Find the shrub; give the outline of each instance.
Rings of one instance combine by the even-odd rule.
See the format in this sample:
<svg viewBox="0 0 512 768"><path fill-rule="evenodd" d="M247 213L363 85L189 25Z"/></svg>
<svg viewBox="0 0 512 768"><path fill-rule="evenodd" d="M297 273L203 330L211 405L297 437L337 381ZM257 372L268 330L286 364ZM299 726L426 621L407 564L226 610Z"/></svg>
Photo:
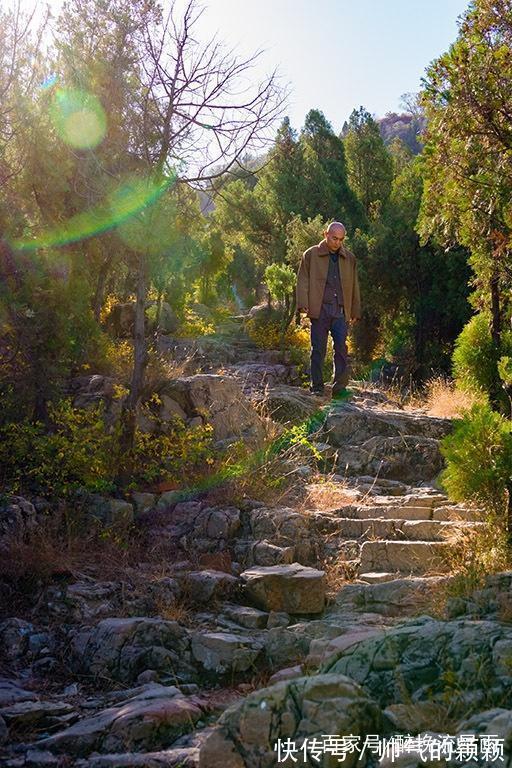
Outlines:
<svg viewBox="0 0 512 768"><path fill-rule="evenodd" d="M491 336L489 313L483 312L473 316L463 329L456 341L453 356L453 372L458 383L464 388L477 393L482 393L488 396L499 386L498 359L499 355ZM512 355L512 332L502 332L500 353L504 356Z"/></svg>
<svg viewBox="0 0 512 768"><path fill-rule="evenodd" d="M130 465L131 486L135 488L141 485L146 485L165 480L179 485L190 485L194 475L199 475L214 462L213 429L209 424L187 427L181 419L175 417L171 430L165 434L155 435L136 430L133 450L127 460ZM183 483L184 478L188 479Z"/></svg>
<svg viewBox="0 0 512 768"><path fill-rule="evenodd" d="M101 405L89 410L73 408L68 398L49 406L49 414L52 424L52 430L49 434L41 422L32 423L27 421L7 424L0 429L0 463L2 484L11 492L27 492L56 497L69 495L80 486L94 492L112 490L113 463L115 436L106 432Z"/></svg>
<svg viewBox="0 0 512 768"><path fill-rule="evenodd" d="M49 408L53 431L47 432L43 424L27 422L11 423L0 428L0 483L9 493L29 493L51 498L71 497L76 490L83 489L92 492L109 492L115 490L115 480L123 469L130 489L160 481L175 482L177 486L192 483L194 474L200 476L213 462L213 428L208 424L188 428L181 419L176 419L165 434L155 435L136 430L133 451L119 457L117 430L106 431L102 405L89 409L72 408L70 400L66 399Z"/></svg>
<svg viewBox="0 0 512 768"><path fill-rule="evenodd" d="M482 504L491 514L497 514L503 522L506 489L512 475L512 422L490 408L488 404L477 403L456 424L454 432L443 439L441 445L441 450L447 462L447 466L441 476L441 481L451 498L457 501L475 500Z"/></svg>

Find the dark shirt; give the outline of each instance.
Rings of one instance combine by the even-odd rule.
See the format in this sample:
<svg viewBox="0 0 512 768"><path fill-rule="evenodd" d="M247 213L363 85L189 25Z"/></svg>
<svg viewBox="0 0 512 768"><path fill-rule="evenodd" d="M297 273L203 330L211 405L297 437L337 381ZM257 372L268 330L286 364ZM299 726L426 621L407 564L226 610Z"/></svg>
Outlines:
<svg viewBox="0 0 512 768"><path fill-rule="evenodd" d="M343 299L340 288L341 283L339 269L339 257L338 252L330 252L329 257L329 262L328 271L323 298L323 304L328 314L338 316L342 314L343 306Z"/></svg>

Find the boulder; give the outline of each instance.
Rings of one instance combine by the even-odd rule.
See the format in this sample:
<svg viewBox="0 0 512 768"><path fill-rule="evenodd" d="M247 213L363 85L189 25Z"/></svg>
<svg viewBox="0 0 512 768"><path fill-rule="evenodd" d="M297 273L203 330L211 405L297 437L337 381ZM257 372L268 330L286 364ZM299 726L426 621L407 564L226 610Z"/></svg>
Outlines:
<svg viewBox="0 0 512 768"><path fill-rule="evenodd" d="M342 675L319 675L312 677L300 677L279 682L267 688L254 692L241 702L230 707L221 715L216 726L207 736L199 748L199 768L268 768L282 762L285 752L282 748L285 741L294 749L295 763L290 758L285 764L304 763L304 751L308 753L308 763L329 768L340 765L339 757L326 753L317 762L311 751L315 742L320 745L326 734L354 734L379 733L380 715L378 707L356 683ZM355 768L359 753L347 754L343 764L350 768Z"/></svg>
<svg viewBox="0 0 512 768"><path fill-rule="evenodd" d="M321 672L334 672L348 675L359 683L384 706L413 701L446 701L446 697L456 690L458 699L465 707L495 702L501 706L512 703L512 667L511 662L512 628L493 621L473 621L465 619L452 621L438 621L428 617L420 617L355 644L336 655L321 668Z"/></svg>
<svg viewBox="0 0 512 768"><path fill-rule="evenodd" d="M0 708L0 716L7 725L11 732L19 737L26 736L35 730L42 731L51 731L68 725L77 720L79 716L72 706L64 702L46 701L40 700L38 701L24 701Z"/></svg>
<svg viewBox="0 0 512 768"><path fill-rule="evenodd" d="M205 570L199 571L187 571L177 574L177 578L184 597L196 605L207 605L213 600L218 600L229 599L235 596L239 588L240 582L238 578L229 574L215 570Z"/></svg>
<svg viewBox="0 0 512 768"><path fill-rule="evenodd" d="M185 682L192 681L194 677L194 672L190 664L189 641L188 632L176 622L149 618L136 617L132 618L110 618L102 620L94 628L78 630L72 638L73 666L77 671L97 677L108 677L123 683L129 683L136 680L139 674L147 669L151 669L163 672Z"/></svg>
<svg viewBox="0 0 512 768"><path fill-rule="evenodd" d="M318 409L318 404L307 391L294 387L281 384L278 386L272 386L256 399L260 405L264 406L271 419L284 424L295 423L300 423L306 420L314 414Z"/></svg>
<svg viewBox="0 0 512 768"><path fill-rule="evenodd" d="M325 572L303 566L298 563L266 567L257 567L244 571L240 577L244 583L247 596L258 607L264 610L284 611L293 614L312 614L321 612L324 608L326 587Z"/></svg>
<svg viewBox="0 0 512 768"><path fill-rule="evenodd" d="M444 464L437 439L413 435L393 437L385 437L377 435L368 439L359 446L349 445L339 449L338 456L338 467L341 474L356 475L366 474L413 483L424 481L432 481L440 471Z"/></svg>
<svg viewBox="0 0 512 768"><path fill-rule="evenodd" d="M107 753L125 750L152 749L165 746L192 729L203 713L199 699L182 695L174 686L168 687L153 685L150 690L126 700L117 706L107 708L95 715L83 719L65 730L38 742L38 746L54 752L63 752L75 756L86 756L91 752Z"/></svg>
<svg viewBox="0 0 512 768"><path fill-rule="evenodd" d="M263 438L263 423L243 393L238 383L231 378L210 374L199 374L192 376L179 378L166 382L160 393L165 394L181 406L188 418L204 417L213 427L213 433L216 440L243 439L258 443Z"/></svg>
<svg viewBox="0 0 512 768"><path fill-rule="evenodd" d="M367 408L351 403L335 403L328 413L324 425L324 431L330 443L338 447L342 447L348 444L355 445L361 444L373 437L394 437L402 435L414 435L438 440L452 431L452 424L450 419L432 417L412 412L385 410L374 408Z"/></svg>
<svg viewBox="0 0 512 768"><path fill-rule="evenodd" d="M37 526L37 514L34 505L28 500L18 496L2 496L0 503L0 541L3 538L15 538L18 540L26 540L30 534L34 531Z"/></svg>
<svg viewBox="0 0 512 768"><path fill-rule="evenodd" d="M10 618L0 622L0 649L4 658L10 661L13 661L21 658L28 652L30 635L35 632L34 626L29 622L16 618Z"/></svg>
<svg viewBox="0 0 512 768"><path fill-rule="evenodd" d="M236 673L245 672L253 666L262 649L262 644L255 641L251 638L226 632L196 632L192 635L191 644L192 654L195 660L201 663L206 671L218 674L224 674L228 672Z"/></svg>

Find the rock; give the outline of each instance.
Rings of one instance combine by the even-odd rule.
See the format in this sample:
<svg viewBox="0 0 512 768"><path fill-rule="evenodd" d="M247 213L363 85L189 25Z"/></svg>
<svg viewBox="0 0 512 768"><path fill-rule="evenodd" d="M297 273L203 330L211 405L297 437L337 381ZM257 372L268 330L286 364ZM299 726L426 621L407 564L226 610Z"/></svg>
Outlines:
<svg viewBox="0 0 512 768"><path fill-rule="evenodd" d="M37 526L37 514L34 505L29 501L19 496L2 496L0 503L0 540L4 538L15 538L19 540L26 540L29 535L34 531Z"/></svg>
<svg viewBox="0 0 512 768"><path fill-rule="evenodd" d="M288 627L274 627L268 630L263 637L265 646L265 652L270 668L274 670L281 669L284 667L294 665L305 660L310 648L311 641L305 632L303 626L299 624Z"/></svg>
<svg viewBox="0 0 512 768"><path fill-rule="evenodd" d="M472 621L467 619L443 622L427 617L420 617L355 644L340 653L322 666L321 671L347 674L359 683L384 706L411 701L442 701L455 687L460 700L473 706L494 700L502 705L510 700L512 685L512 668L509 661L512 642L512 628L492 621Z"/></svg>
<svg viewBox="0 0 512 768"><path fill-rule="evenodd" d="M281 681L294 679L303 676L304 672L302 665L296 665L292 667L287 667L280 670L275 673L269 678L268 685L272 685Z"/></svg>
<svg viewBox="0 0 512 768"><path fill-rule="evenodd" d="M25 701L34 701L38 699L38 696L34 692L25 690L12 681L4 678L0 678L0 708L9 705Z"/></svg>
<svg viewBox="0 0 512 768"><path fill-rule="evenodd" d="M200 605L205 605L216 599L222 600L234 597L238 591L240 586L240 582L238 578L229 574L214 570L204 570L200 571L185 572L177 575L178 580L184 596L195 604Z"/></svg>
<svg viewBox="0 0 512 768"><path fill-rule="evenodd" d="M174 311L168 302L162 301L160 304L160 308L158 320L157 330L164 334L174 333L177 329L179 325L178 319ZM148 307L152 306L153 302L148 302Z"/></svg>
<svg viewBox="0 0 512 768"><path fill-rule="evenodd" d="M361 445L370 438L377 437L419 436L439 440L452 430L451 420L422 415L412 412L395 411L361 407L352 403L337 403L329 410L324 426L324 431L329 443L338 447L343 447L348 444L355 445Z"/></svg>
<svg viewBox="0 0 512 768"><path fill-rule="evenodd" d="M237 623L246 628L253 629L264 629L267 625L268 613L251 607L236 605L224 605L223 612L227 618Z"/></svg>
<svg viewBox="0 0 512 768"><path fill-rule="evenodd" d="M319 613L324 609L326 585L324 572L295 563L294 564L269 567L257 567L244 571L240 578L244 581L247 595L257 606L264 610L283 611L294 614L306 614Z"/></svg>
<svg viewBox="0 0 512 768"><path fill-rule="evenodd" d="M102 618L111 615L121 603L121 585L111 582L101 582L84 576L81 580L67 585L48 587L45 593L45 600L50 614L55 617L80 622L89 621Z"/></svg>
<svg viewBox="0 0 512 768"><path fill-rule="evenodd" d="M158 682L159 678L159 674L154 670L150 670L148 669L138 675L136 682L141 685L148 683Z"/></svg>
<svg viewBox="0 0 512 768"><path fill-rule="evenodd" d="M193 680L194 672L190 666L188 632L175 621L135 617L133 618L111 618L102 620L93 629L84 629L74 634L72 645L75 656L73 666L77 671L96 676L110 677L121 682L128 683L135 681L140 673L148 669L152 669L175 675L177 679L186 682Z"/></svg>
<svg viewBox="0 0 512 768"><path fill-rule="evenodd" d="M40 731L50 731L77 720L78 715L69 704L62 702L40 701L25 701L0 708L0 716L8 726L11 732L21 736L28 734L36 728Z"/></svg>
<svg viewBox="0 0 512 768"><path fill-rule="evenodd" d="M37 632L30 635L28 639L28 653L32 656L36 656L45 651L47 652L53 644L52 638L48 632Z"/></svg>
<svg viewBox="0 0 512 768"><path fill-rule="evenodd" d="M359 446L350 446L340 449L339 454L338 465L341 473L350 475L369 474L409 482L430 481L439 473L443 466L443 459L439 450L438 441L433 438L407 435L398 437L373 436Z"/></svg>
<svg viewBox="0 0 512 768"><path fill-rule="evenodd" d="M130 752L121 754L95 755L86 760L78 760L75 768L197 768L198 758L198 749L194 747L185 748L167 748L163 750L139 753Z"/></svg>
<svg viewBox="0 0 512 768"><path fill-rule="evenodd" d="M119 416L121 412L122 398L117 395L116 386L114 379L107 376L102 376L98 374L94 374L87 376L78 376L71 381L70 390L73 396L73 408L94 408L101 403L104 407L105 422L109 428Z"/></svg>
<svg viewBox="0 0 512 768"><path fill-rule="evenodd" d="M210 374L198 374L194 376L179 378L167 382L160 394L166 394L180 405L189 418L206 416L208 422L212 425L214 438L220 440L233 437L259 443L263 436L263 424L236 382L231 378Z"/></svg>
<svg viewBox="0 0 512 768"><path fill-rule="evenodd" d="M313 558L314 548L311 539L307 517L290 508L285 507L279 508L262 507L254 509L249 512L249 525L252 538L258 541L267 541L279 546L294 547L295 558L299 561L307 563Z"/></svg>
<svg viewBox="0 0 512 768"><path fill-rule="evenodd" d="M10 618L0 622L0 649L7 660L16 660L21 658L28 652L30 635L34 633L34 626L30 623L21 619L15 618Z"/></svg>
<svg viewBox="0 0 512 768"><path fill-rule="evenodd" d="M188 545L197 551L204 552L214 552L223 547L222 542L226 542L234 537L240 528L240 512L236 507L225 508L209 507L201 510L199 514L194 518L193 527L189 536Z"/></svg>
<svg viewBox="0 0 512 768"><path fill-rule="evenodd" d="M262 649L262 644L254 642L251 638L224 632L195 632L192 637L191 645L193 657L200 662L206 671L223 674L229 671L234 673L244 672L253 666Z"/></svg>
<svg viewBox="0 0 512 768"><path fill-rule="evenodd" d="M156 500L156 495L152 493L143 493L134 491L131 495L132 500L135 514L135 518L145 513L153 507L155 506Z"/></svg>
<svg viewBox="0 0 512 768"><path fill-rule="evenodd" d="M344 605L348 603L356 603L359 608L388 616L405 616L417 613L420 606L425 606L425 610L441 598L450 578L445 576L436 576L421 578L395 578L391 580L369 585L357 584L348 584L342 587L336 595L335 600L338 605Z"/></svg>
<svg viewBox="0 0 512 768"><path fill-rule="evenodd" d="M133 505L128 502L121 499L106 497L96 494L90 494L86 503L86 511L89 517L102 523L103 525L122 528L127 526L134 521Z"/></svg>
<svg viewBox="0 0 512 768"><path fill-rule="evenodd" d="M38 742L39 746L54 752L64 752L78 756L85 756L94 751L104 753L120 751L125 749L136 750L166 746L182 734L188 732L202 716L201 701L195 698L182 696L175 687L170 687L166 695L160 686L155 697L147 695L132 698L115 707L110 707L91 717L84 719L65 730Z"/></svg>
<svg viewBox="0 0 512 768"><path fill-rule="evenodd" d="M295 548L291 546L283 547L273 544L267 541L259 541L254 544L250 550L252 563L250 564L265 566L270 566L284 564L291 564L295 558Z"/></svg>
<svg viewBox="0 0 512 768"><path fill-rule="evenodd" d="M296 761L304 754L298 751L305 739L321 739L323 734L355 734L378 733L380 725L380 714L377 706L358 685L344 676L334 675L320 675L313 677L302 677L280 682L268 688L254 692L241 702L229 707L220 717L217 725L206 738L199 749L199 768L257 768L275 765L278 759L276 748L279 740L291 739L297 748ZM333 755L324 757L322 765L329 768L339 765L339 760ZM350 768L355 768L359 754L348 754L344 764Z"/></svg>
<svg viewBox="0 0 512 768"><path fill-rule="evenodd" d="M284 612L276 611L272 610L268 615L267 629L270 629L278 627L287 627L290 623L290 617L288 613Z"/></svg>
<svg viewBox="0 0 512 768"><path fill-rule="evenodd" d="M50 675L57 670L59 665L58 661L55 657L49 656L45 656L38 659L31 665L31 669L32 673L36 676L45 676Z"/></svg>
<svg viewBox="0 0 512 768"><path fill-rule="evenodd" d="M25 766L34 766L34 768L42 768L45 766L59 766L60 760L54 755L48 751L36 749L29 749L25 756Z"/></svg>
<svg viewBox="0 0 512 768"><path fill-rule="evenodd" d="M512 740L512 710L500 707L476 713L466 718L459 723L457 727L457 734L474 734L480 736L485 734L492 735L504 740L504 748L505 760L508 756L508 761L504 764L510 765L511 748ZM490 759L489 762L495 762Z"/></svg>
<svg viewBox="0 0 512 768"><path fill-rule="evenodd" d="M263 392L256 400L258 404L264 407L272 420L285 424L296 423L300 423L306 420L318 410L318 404L307 391L284 385L275 386Z"/></svg>

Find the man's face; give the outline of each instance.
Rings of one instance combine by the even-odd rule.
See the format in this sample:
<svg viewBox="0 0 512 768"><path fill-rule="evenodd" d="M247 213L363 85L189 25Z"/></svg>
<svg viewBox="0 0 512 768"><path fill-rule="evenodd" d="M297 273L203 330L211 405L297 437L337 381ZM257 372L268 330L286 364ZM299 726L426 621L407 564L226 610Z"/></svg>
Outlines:
<svg viewBox="0 0 512 768"><path fill-rule="evenodd" d="M344 239L345 235L344 230L340 227L336 227L326 231L325 233L325 237L328 247L330 251L337 251L341 245Z"/></svg>

